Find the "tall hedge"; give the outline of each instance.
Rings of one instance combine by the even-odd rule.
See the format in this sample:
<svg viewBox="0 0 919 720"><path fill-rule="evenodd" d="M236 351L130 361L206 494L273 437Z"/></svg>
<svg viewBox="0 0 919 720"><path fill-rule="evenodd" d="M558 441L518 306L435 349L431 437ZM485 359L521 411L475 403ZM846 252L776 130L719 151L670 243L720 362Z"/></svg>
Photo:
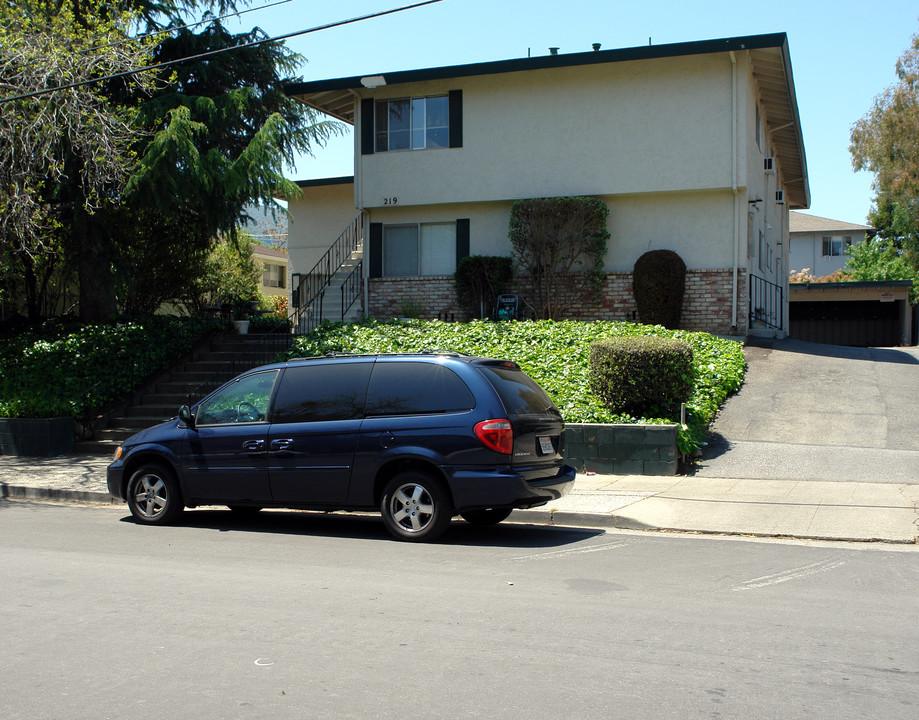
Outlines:
<svg viewBox="0 0 919 720"><path fill-rule="evenodd" d="M609 338L593 343L590 348L589 379L591 391L613 412L628 414L635 417L661 417L675 420L679 418L680 406L689 399L694 386L693 367L693 351L689 344L679 340L655 336Z"/></svg>
<svg viewBox="0 0 919 720"><path fill-rule="evenodd" d="M669 250L653 250L642 255L635 264L633 270L633 291L640 320L643 324L660 325L668 329L678 329L682 312L683 300L685 292L686 265L676 252Z"/></svg>

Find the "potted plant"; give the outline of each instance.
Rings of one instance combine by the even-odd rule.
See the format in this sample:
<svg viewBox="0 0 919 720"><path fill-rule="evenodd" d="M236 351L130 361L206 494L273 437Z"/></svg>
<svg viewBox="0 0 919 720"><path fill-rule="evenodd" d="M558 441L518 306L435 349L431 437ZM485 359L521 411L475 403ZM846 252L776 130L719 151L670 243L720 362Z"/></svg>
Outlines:
<svg viewBox="0 0 919 720"><path fill-rule="evenodd" d="M250 301L238 297L231 300L232 314L232 321L234 326L239 334L248 334L250 321L251 309Z"/></svg>

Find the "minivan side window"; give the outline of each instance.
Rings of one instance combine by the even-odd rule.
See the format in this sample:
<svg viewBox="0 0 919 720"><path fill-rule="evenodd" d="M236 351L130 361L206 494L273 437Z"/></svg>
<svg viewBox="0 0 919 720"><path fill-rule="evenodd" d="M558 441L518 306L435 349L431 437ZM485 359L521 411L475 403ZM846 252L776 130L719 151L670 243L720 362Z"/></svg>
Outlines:
<svg viewBox="0 0 919 720"><path fill-rule="evenodd" d="M199 405L196 416L196 425L227 424L261 422L266 420L268 405L273 387L279 371L273 370L244 376L218 391L206 399Z"/></svg>
<svg viewBox="0 0 919 720"><path fill-rule="evenodd" d="M368 382L373 366L372 362L347 363L315 364L287 368L282 377L271 419L273 423L311 422L354 419L362 417Z"/></svg>
<svg viewBox="0 0 919 720"><path fill-rule="evenodd" d="M450 369L435 363L413 362L401 362L397 363L377 362L374 367L367 396L367 416L403 415L466 411L475 407L475 399L465 383Z"/></svg>

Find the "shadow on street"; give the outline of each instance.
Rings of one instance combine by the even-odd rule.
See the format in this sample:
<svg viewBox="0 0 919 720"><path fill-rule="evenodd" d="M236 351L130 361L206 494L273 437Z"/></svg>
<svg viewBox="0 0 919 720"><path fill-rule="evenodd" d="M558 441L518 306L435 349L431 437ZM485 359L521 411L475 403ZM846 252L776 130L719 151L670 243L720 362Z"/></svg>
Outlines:
<svg viewBox="0 0 919 720"><path fill-rule="evenodd" d="M245 517L226 509L196 509L183 512L178 523L181 527L240 533L264 533L363 539L375 539L399 542L391 537L378 516L343 513L329 513L310 511L266 510ZM603 530L506 522L492 527L475 526L455 518L450 527L435 543L443 545L520 548L556 548L579 542L603 534ZM133 518L129 515L122 518L122 522L133 523ZM151 533L157 532L158 528L149 527Z"/></svg>

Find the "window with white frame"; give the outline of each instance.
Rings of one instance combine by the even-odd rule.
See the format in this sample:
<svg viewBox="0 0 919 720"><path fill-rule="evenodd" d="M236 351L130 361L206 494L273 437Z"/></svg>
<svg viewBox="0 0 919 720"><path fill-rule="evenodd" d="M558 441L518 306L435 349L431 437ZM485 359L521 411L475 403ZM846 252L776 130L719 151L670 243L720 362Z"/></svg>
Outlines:
<svg viewBox="0 0 919 720"><path fill-rule="evenodd" d="M852 245L852 236L838 237L823 236L822 239L822 257L837 257L843 255L846 248Z"/></svg>
<svg viewBox="0 0 919 720"><path fill-rule="evenodd" d="M445 148L449 146L449 103L447 94L439 96L406 98L377 101L375 105L375 152L381 152L438 148Z"/></svg>
<svg viewBox="0 0 919 720"><path fill-rule="evenodd" d="M456 269L456 222L388 225L383 227L382 266L383 276L388 277L447 275L454 273Z"/></svg>
<svg viewBox="0 0 919 720"><path fill-rule="evenodd" d="M283 289L286 285L286 268L285 266L267 262L263 264L263 270L262 283L264 287L280 288Z"/></svg>

